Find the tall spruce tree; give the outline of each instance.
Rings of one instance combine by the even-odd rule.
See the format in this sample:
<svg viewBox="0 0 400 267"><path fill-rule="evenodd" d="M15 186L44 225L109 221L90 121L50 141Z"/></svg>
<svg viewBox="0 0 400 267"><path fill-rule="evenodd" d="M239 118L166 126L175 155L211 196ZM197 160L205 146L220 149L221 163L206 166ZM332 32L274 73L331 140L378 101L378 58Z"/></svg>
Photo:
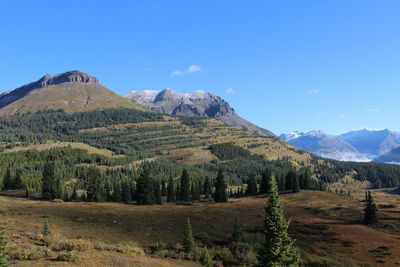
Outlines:
<svg viewBox="0 0 400 267"><path fill-rule="evenodd" d="M49 225L48 218L46 217L43 224L42 233L43 235L47 236L51 234L50 226Z"/></svg>
<svg viewBox="0 0 400 267"><path fill-rule="evenodd" d="M193 235L191 223L189 218L187 218L185 228L184 235L182 243L184 251L187 253L194 253L196 249L196 246L195 241Z"/></svg>
<svg viewBox="0 0 400 267"><path fill-rule="evenodd" d="M189 202L191 201L191 197L190 190L191 192L190 185L190 179L188 173L186 169L184 169L181 177L180 190L180 196L179 200L185 202Z"/></svg>
<svg viewBox="0 0 400 267"><path fill-rule="evenodd" d="M269 267L273 266L280 267L295 267L299 266L300 256L298 251L294 246L294 241L292 241L288 234L288 230L289 222L285 219L278 192L277 184L275 179L271 179L271 185L270 183L271 194L265 208L266 214L264 222L264 230L265 240L260 249L258 254L259 266L264 267Z"/></svg>
<svg viewBox="0 0 400 267"><path fill-rule="evenodd" d="M170 176L168 181L167 190L167 202L173 202L175 198L174 184L172 176Z"/></svg>
<svg viewBox="0 0 400 267"><path fill-rule="evenodd" d="M295 193L300 192L300 188L299 177L296 173L293 177L292 184L292 192Z"/></svg>
<svg viewBox="0 0 400 267"><path fill-rule="evenodd" d="M122 191L121 189L122 197L122 201L125 203L131 202L132 198L131 200L131 192L130 183L126 182L125 182L123 183L122 184Z"/></svg>
<svg viewBox="0 0 400 267"><path fill-rule="evenodd" d="M137 198L137 203L143 205L155 204L154 203L154 195L153 184L153 180L150 175L150 171L149 166L145 164L137 182L137 190L136 194Z"/></svg>
<svg viewBox="0 0 400 267"><path fill-rule="evenodd" d="M292 190L293 188L293 181L294 181L296 177L296 173L294 169L290 170L287 174L285 178L285 189L288 190Z"/></svg>
<svg viewBox="0 0 400 267"><path fill-rule="evenodd" d="M269 183L270 185L269 181L271 178L272 173L267 169L262 172L262 176L260 186L259 193L262 194L266 194L270 192Z"/></svg>
<svg viewBox="0 0 400 267"><path fill-rule="evenodd" d="M13 184L11 173L10 167L8 167L4 176L3 181L3 189L9 190L7 189L12 189L12 182Z"/></svg>
<svg viewBox="0 0 400 267"><path fill-rule="evenodd" d="M364 211L364 223L367 224L375 224L378 220L377 212L377 208L370 191L369 190L366 194L366 199Z"/></svg>
<svg viewBox="0 0 400 267"><path fill-rule="evenodd" d="M216 178L215 185L215 191L213 195L214 201L217 203L223 203L228 201L227 192L226 193L227 187L227 186L224 179L223 171L220 169Z"/></svg>
<svg viewBox="0 0 400 267"><path fill-rule="evenodd" d="M115 202L122 202L122 187L120 183L119 182L115 182L114 185L112 195L112 201Z"/></svg>
<svg viewBox="0 0 400 267"><path fill-rule="evenodd" d="M95 202L104 201L104 187L102 183L102 176L100 170L94 167L90 167L88 171L87 180L87 201L93 201Z"/></svg>
<svg viewBox="0 0 400 267"><path fill-rule="evenodd" d="M257 194L257 184L255 179L253 175L249 178L247 185L246 194L249 195L253 195Z"/></svg>
<svg viewBox="0 0 400 267"><path fill-rule="evenodd" d="M203 187L204 198L207 199L209 199L212 193L212 189L210 180L208 176L206 176Z"/></svg>
<svg viewBox="0 0 400 267"><path fill-rule="evenodd" d="M166 197L167 195L166 181L163 179L161 183L161 193L163 197Z"/></svg>
<svg viewBox="0 0 400 267"><path fill-rule="evenodd" d="M9 263L7 258L7 254L5 248L7 244L7 241L4 233L4 229L1 225L0 228L0 267L5 267L9 266Z"/></svg>
<svg viewBox="0 0 400 267"><path fill-rule="evenodd" d="M161 185L159 181L157 181L154 185L154 192L155 200L156 204L161 205L163 204L162 197Z"/></svg>
<svg viewBox="0 0 400 267"><path fill-rule="evenodd" d="M54 163L49 161L44 164L44 165L42 177L42 194L43 198L48 199L54 199L55 195L55 194L54 190L56 181L54 169Z"/></svg>

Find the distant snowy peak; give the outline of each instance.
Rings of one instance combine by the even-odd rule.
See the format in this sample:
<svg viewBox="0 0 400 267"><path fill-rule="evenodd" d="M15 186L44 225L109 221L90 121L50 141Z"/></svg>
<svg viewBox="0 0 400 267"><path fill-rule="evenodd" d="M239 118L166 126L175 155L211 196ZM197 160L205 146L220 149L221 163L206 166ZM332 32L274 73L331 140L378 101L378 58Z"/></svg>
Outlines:
<svg viewBox="0 0 400 267"><path fill-rule="evenodd" d="M280 135L280 138L285 140L286 141L290 141L304 135L304 132L294 131L286 133Z"/></svg>
<svg viewBox="0 0 400 267"><path fill-rule="evenodd" d="M135 101L139 104L143 105L150 102L153 102L156 97L161 91L157 90L146 90L142 91L134 91L124 96L130 99L135 99Z"/></svg>

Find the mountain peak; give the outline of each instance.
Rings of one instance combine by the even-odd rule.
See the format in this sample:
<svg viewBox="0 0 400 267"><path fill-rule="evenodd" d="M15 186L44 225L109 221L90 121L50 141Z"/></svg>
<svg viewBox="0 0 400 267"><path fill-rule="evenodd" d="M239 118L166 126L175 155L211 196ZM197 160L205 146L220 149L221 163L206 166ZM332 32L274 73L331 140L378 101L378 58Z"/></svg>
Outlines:
<svg viewBox="0 0 400 267"><path fill-rule="evenodd" d="M90 84L98 84L99 82L97 78L89 75L78 70L74 70L63 73L54 75L47 74L42 77L38 82L39 82L41 87L46 87L44 86L52 85L69 82L78 82Z"/></svg>

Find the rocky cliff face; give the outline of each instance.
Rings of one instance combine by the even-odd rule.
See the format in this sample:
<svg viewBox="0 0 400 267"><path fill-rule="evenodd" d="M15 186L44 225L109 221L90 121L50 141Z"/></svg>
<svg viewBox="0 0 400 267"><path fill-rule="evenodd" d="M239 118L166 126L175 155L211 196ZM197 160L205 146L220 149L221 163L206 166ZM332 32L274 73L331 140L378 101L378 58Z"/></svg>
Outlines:
<svg viewBox="0 0 400 267"><path fill-rule="evenodd" d="M70 71L57 75L53 75L47 74L41 78L39 80L20 87L14 90L6 92L0 94L0 108L1 108L25 96L31 92L38 89L46 87L51 85L55 85L63 83L68 83L75 82L89 84L98 84L99 82L96 78L87 74L81 72L77 70L72 70L74 71Z"/></svg>
<svg viewBox="0 0 400 267"><path fill-rule="evenodd" d="M236 114L233 108L230 107L229 103L224 100L220 97L213 94L202 91L197 91L186 94L179 93L170 89L165 89L161 91L135 91L130 93L126 97L136 104L156 112L182 116L201 116L218 119L232 126L240 127L244 127L268 136L275 136L272 132L257 126L247 121Z"/></svg>

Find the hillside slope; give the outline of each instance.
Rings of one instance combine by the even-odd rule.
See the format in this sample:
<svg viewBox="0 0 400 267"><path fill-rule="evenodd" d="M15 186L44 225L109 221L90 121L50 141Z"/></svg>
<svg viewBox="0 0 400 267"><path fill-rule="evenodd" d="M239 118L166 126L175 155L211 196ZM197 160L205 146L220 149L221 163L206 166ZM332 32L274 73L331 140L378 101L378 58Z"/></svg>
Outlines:
<svg viewBox="0 0 400 267"><path fill-rule="evenodd" d="M72 71L52 76L48 74L37 81L0 95L0 115L31 112L35 112L40 110L55 109L61 109L71 112L92 110L100 108L127 107L137 109L141 109L129 101L101 85L96 78L78 71Z"/></svg>

